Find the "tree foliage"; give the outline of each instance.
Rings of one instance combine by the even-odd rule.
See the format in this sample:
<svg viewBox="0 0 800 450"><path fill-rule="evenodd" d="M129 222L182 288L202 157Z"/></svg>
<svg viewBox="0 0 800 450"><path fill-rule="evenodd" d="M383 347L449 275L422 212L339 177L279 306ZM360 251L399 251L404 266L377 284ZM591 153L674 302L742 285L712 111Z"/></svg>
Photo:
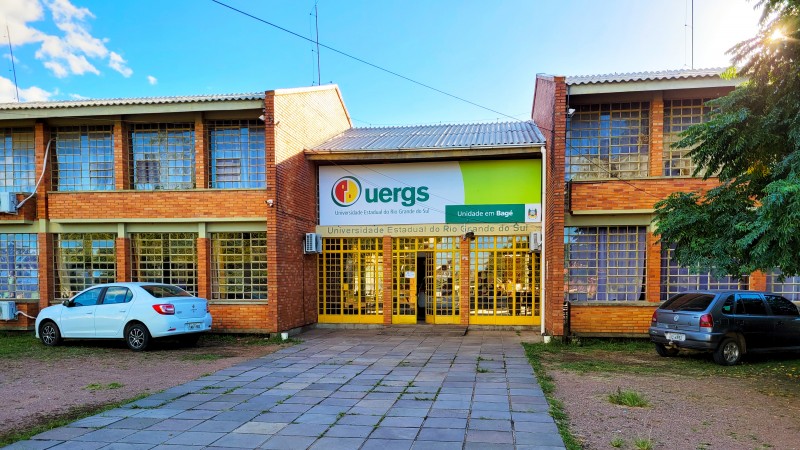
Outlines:
<svg viewBox="0 0 800 450"><path fill-rule="evenodd" d="M717 274L746 274L755 270L770 271L777 267L786 275L800 274L800 0L760 0L755 7L763 8L758 35L730 49L734 66L728 73L748 80L726 96L709 102L711 110L706 122L691 127L685 131L678 146L691 149L690 154L697 167L695 174L708 178L719 177L720 185L706 192L676 193L656 204L656 232L662 243L676 245L674 256L681 265L712 270Z"/></svg>

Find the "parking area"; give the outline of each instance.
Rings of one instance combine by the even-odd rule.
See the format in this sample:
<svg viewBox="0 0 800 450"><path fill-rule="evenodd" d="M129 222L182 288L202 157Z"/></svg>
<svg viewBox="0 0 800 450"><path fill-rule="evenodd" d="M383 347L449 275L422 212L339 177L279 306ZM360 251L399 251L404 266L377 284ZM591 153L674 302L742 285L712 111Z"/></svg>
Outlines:
<svg viewBox="0 0 800 450"><path fill-rule="evenodd" d="M365 449L560 449L565 448L520 342L538 338L534 333L472 330L465 335L453 329L397 327L377 330L316 329L298 336L302 342L261 358L254 359L126 405L38 435L6 448L94 449L99 448L134 449L168 448Z"/></svg>

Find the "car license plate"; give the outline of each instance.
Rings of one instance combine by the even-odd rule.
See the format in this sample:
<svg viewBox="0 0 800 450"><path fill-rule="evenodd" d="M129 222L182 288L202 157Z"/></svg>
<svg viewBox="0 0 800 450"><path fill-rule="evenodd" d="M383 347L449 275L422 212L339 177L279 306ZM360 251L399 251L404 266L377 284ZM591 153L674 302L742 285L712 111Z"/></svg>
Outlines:
<svg viewBox="0 0 800 450"><path fill-rule="evenodd" d="M202 324L199 322L196 322L192 323L187 323L186 328L188 330L199 330L202 328Z"/></svg>
<svg viewBox="0 0 800 450"><path fill-rule="evenodd" d="M685 341L685 334L679 333L666 332L665 335L666 339L672 341Z"/></svg>

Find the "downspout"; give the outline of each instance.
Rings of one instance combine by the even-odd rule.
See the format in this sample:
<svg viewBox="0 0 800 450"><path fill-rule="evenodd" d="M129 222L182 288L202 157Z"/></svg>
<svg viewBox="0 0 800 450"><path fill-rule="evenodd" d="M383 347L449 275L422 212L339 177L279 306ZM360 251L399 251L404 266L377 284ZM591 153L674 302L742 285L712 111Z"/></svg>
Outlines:
<svg viewBox="0 0 800 450"><path fill-rule="evenodd" d="M545 326L546 310L545 306L546 298L546 275L547 271L546 248L546 241L547 199L547 184L546 180L547 168L547 161L546 157L547 151L546 143L542 148L542 173L541 182L542 202L541 243L540 266L540 296L541 300L540 313L541 320L540 330L540 334L545 335Z"/></svg>

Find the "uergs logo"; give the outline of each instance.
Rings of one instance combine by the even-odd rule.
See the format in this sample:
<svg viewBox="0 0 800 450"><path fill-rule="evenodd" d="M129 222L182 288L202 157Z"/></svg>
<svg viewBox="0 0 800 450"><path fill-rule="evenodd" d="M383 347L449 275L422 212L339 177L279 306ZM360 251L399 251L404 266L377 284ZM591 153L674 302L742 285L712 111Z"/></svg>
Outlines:
<svg viewBox="0 0 800 450"><path fill-rule="evenodd" d="M352 205L360 198L362 189L359 181L355 177L349 176L345 176L336 181L333 186L331 193L334 203L342 207L347 207Z"/></svg>

